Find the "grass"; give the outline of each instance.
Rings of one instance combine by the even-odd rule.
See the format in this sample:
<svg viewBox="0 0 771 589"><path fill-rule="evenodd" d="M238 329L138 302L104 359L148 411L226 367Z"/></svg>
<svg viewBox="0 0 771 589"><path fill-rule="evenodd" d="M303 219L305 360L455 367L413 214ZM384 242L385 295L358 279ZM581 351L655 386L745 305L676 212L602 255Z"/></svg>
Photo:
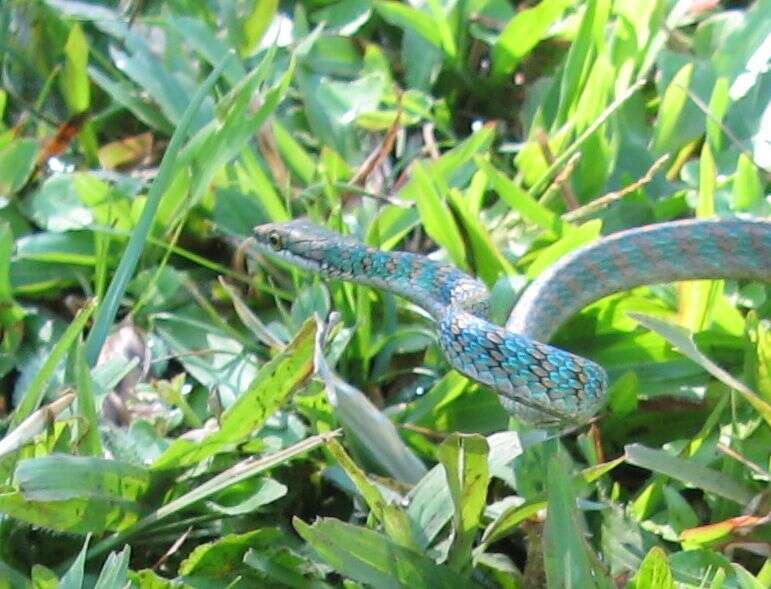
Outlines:
<svg viewBox="0 0 771 589"><path fill-rule="evenodd" d="M594 303L561 328L555 343L601 363L612 377L609 405L593 424L559 432L531 429L509 418L492 392L447 369L423 312L393 295L350 284L332 283L258 257L239 247L254 225L305 216L381 248L418 251L476 274L492 289L492 315L502 324L523 286L566 253L615 230L678 218L740 215L769 217L769 73L763 70L771 12L769 2L586 0L423 2L371 1L100 3L11 0L0 5L0 383L0 587L567 587L765 587L771 584L771 523L768 518L771 457L771 294L768 284L717 281L641 287Z"/></svg>

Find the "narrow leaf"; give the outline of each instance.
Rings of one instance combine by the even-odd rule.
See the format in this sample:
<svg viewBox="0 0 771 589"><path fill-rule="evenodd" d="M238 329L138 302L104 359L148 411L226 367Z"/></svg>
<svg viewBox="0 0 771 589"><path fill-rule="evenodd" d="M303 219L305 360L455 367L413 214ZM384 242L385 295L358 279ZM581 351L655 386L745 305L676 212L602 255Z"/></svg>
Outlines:
<svg viewBox="0 0 771 589"><path fill-rule="evenodd" d="M544 557L548 587L596 587L590 559L590 549L585 539L587 535L585 523L577 508L575 490L573 480L568 471L567 459L560 453L554 453L549 460L547 474L548 509L544 533Z"/></svg>
<svg viewBox="0 0 771 589"><path fill-rule="evenodd" d="M433 19L427 14L417 9L403 3L394 1L376 1L374 4L375 9L386 21L395 26L413 31L436 47L442 48L442 37Z"/></svg>
<svg viewBox="0 0 771 589"><path fill-rule="evenodd" d="M626 589L674 589L675 585L667 558L666 552L658 546L654 546L648 552L634 577L627 586Z"/></svg>
<svg viewBox="0 0 771 589"><path fill-rule="evenodd" d="M108 557L102 569L95 585L93 589L111 589L121 587L126 587L129 561L131 553L131 547L126 545L120 553L112 552Z"/></svg>
<svg viewBox="0 0 771 589"><path fill-rule="evenodd" d="M653 151L656 155L660 155L680 145L681 141L676 133L679 122L687 103L687 93L693 73L694 63L688 63L678 71L665 91L658 111L659 115L655 128L655 133L653 141Z"/></svg>
<svg viewBox="0 0 771 589"><path fill-rule="evenodd" d="M253 3L253 8L242 21L242 35L243 39L240 48L241 55L249 55L257 48L265 33L268 29L274 18L278 8L279 0L260 0Z"/></svg>
<svg viewBox="0 0 771 589"><path fill-rule="evenodd" d="M26 444L31 443L36 436L44 432L51 424L58 414L71 405L75 398L75 394L69 393L64 395L47 405L42 407L34 412L14 429L6 434L0 441L0 458L19 449Z"/></svg>
<svg viewBox="0 0 771 589"><path fill-rule="evenodd" d="M102 454L102 448L94 396L94 389L91 374L85 358L84 346L80 343L77 348L76 359L76 367L77 409L81 419L77 423L77 437L80 441L79 446L83 453L98 456Z"/></svg>
<svg viewBox="0 0 771 589"><path fill-rule="evenodd" d="M339 435L339 430L307 438L289 447L257 459L253 457L242 461L222 472L185 494L176 498L148 515L124 532L102 540L89 551L89 558L105 553L138 533L171 516L189 508L193 505L215 494L295 457L310 451Z"/></svg>
<svg viewBox="0 0 771 589"><path fill-rule="evenodd" d="M561 233L561 222L558 216L548 209L539 204L535 199L508 178L488 161L481 157L476 157L476 164L488 174L489 181L495 191L512 209L516 211L526 220L544 229L549 230L557 234Z"/></svg>
<svg viewBox="0 0 771 589"><path fill-rule="evenodd" d="M506 25L492 49L492 75L493 79L499 80L513 72L522 60L544 37L549 28L564 12L568 6L572 4L572 0L544 0L536 5L518 12Z"/></svg>
<svg viewBox="0 0 771 589"><path fill-rule="evenodd" d="M90 539L90 534L85 540L82 548L78 556L68 570L61 579L58 589L82 589L84 580L84 572L87 549Z"/></svg>
<svg viewBox="0 0 771 589"><path fill-rule="evenodd" d="M625 447L626 461L631 464L660 473L702 490L744 505L750 501L754 495L752 491L726 474L711 469L689 460L676 457L664 451L648 448L640 444L630 444Z"/></svg>
<svg viewBox="0 0 771 589"><path fill-rule="evenodd" d="M454 521L455 535L448 556L449 567L462 572L471 566L470 555L485 504L490 476L487 458L489 447L486 439L476 434L465 436L453 434L438 447L438 458L444 467L454 507Z"/></svg>
<svg viewBox="0 0 771 589"><path fill-rule="evenodd" d="M55 501L83 497L107 497L122 500L137 500L148 490L150 483L150 475L147 469L123 462L93 457L84 457L59 454L29 459L20 462L15 473L15 479L21 491L27 499L46 501Z"/></svg>
<svg viewBox="0 0 771 589"><path fill-rule="evenodd" d="M722 151L725 139L721 128L721 124L731 104L729 92L729 80L724 77L720 77L715 83L710 99L708 111L710 113L707 117L706 122L706 131L710 146L714 152L718 153Z"/></svg>
<svg viewBox="0 0 771 589"><path fill-rule="evenodd" d="M11 421L11 425L17 425L21 422L40 406L49 383L58 365L68 352L82 331L95 308L97 303L96 299L92 299L86 306L81 309L54 346L45 362L25 391L21 401L15 411Z"/></svg>
<svg viewBox="0 0 771 589"><path fill-rule="evenodd" d="M339 420L360 444L363 449L391 476L398 480L413 484L422 478L426 471L425 467L400 437L393 423L360 391L346 382L333 372L324 356L322 336L324 329L317 329L317 338L314 362L316 371L324 384L328 400L335 409ZM379 444L368 444L371 439L377 439Z"/></svg>
<svg viewBox="0 0 771 589"><path fill-rule="evenodd" d="M283 405L296 387L308 377L312 370L315 329L315 322L310 318L288 346L280 353L260 369L249 387L222 416L220 429L197 443L178 437L153 464L153 470L161 470L192 465L206 458L224 450L233 448L259 429L271 415Z"/></svg>
<svg viewBox="0 0 771 589"><path fill-rule="evenodd" d="M414 196L420 216L427 233L440 245L447 250L455 265L463 269L467 267L462 238L451 212L437 190L422 162L416 161L412 168L413 177L415 181L409 194L401 193L406 197Z"/></svg>
<svg viewBox="0 0 771 589"><path fill-rule="evenodd" d="M738 158L737 167L733 182L733 189L734 207L740 211L748 211L755 205L760 202L764 195L763 182L760 171L749 157L745 153L741 153Z"/></svg>
<svg viewBox="0 0 771 589"><path fill-rule="evenodd" d="M763 400L746 385L732 376L701 353L696 346L692 338L692 334L685 329L668 323L659 319L636 313L629 313L630 317L636 320L649 329L656 332L666 339L682 353L701 366L708 372L731 388L737 391L757 410L767 423L771 424L771 405Z"/></svg>
<svg viewBox="0 0 771 589"><path fill-rule="evenodd" d="M337 440L331 440L329 446L329 450L346 473L351 479L366 502L372 513L379 521L383 522L383 512L386 502L375 484L367 478L366 474L361 470Z"/></svg>
<svg viewBox="0 0 771 589"><path fill-rule="evenodd" d="M118 311L121 300L132 277L149 236L160 202L178 170L176 161L183 144L192 129L193 121L201 105L228 62L230 55L221 61L212 71L190 101L177 127L165 152L156 177L150 189L139 219L131 236L102 303L100 306L92 328L86 341L86 358L90 366L94 365Z"/></svg>
<svg viewBox="0 0 771 589"><path fill-rule="evenodd" d="M423 555L393 544L382 534L330 518L320 519L310 526L295 516L293 523L299 535L308 542L319 555L341 574L377 589L393 589L399 587L451 587L461 589L477 585L459 576L447 567L438 565Z"/></svg>
<svg viewBox="0 0 771 589"><path fill-rule="evenodd" d="M90 84L87 70L89 50L88 40L85 36L80 25L76 22L70 30L64 49L65 60L61 75L60 84L66 103L72 114L78 114L88 109L90 102Z"/></svg>

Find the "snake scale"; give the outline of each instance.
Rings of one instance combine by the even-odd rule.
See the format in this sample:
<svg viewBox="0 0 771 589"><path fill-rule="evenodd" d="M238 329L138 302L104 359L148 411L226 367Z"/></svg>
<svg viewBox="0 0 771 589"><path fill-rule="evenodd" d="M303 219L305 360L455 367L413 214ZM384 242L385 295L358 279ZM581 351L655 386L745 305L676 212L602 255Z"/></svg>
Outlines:
<svg viewBox="0 0 771 589"><path fill-rule="evenodd" d="M350 281L395 293L423 307L436 322L439 345L451 365L466 376L495 390L507 411L523 421L536 425L587 421L600 410L607 398L608 379L605 370L593 361L543 343L549 340L566 319L589 303L604 296L641 285L691 279L723 278L771 281L771 220L728 218L723 219L674 221L618 232L566 255L530 284L513 309L505 329L486 320L489 293L482 283L453 267L434 262L424 256L406 252L384 252L303 220L257 226L253 233L256 250L329 278Z"/></svg>

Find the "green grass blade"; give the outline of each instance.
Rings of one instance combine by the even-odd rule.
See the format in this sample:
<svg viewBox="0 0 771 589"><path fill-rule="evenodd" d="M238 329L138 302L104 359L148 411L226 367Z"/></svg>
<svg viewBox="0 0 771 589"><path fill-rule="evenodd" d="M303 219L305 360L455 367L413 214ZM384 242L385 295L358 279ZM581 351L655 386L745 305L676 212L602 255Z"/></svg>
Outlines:
<svg viewBox="0 0 771 589"><path fill-rule="evenodd" d="M80 589L83 587L84 577L84 571L86 555L90 539L89 535L85 541L82 548L74 562L62 578L58 586L58 589Z"/></svg>
<svg viewBox="0 0 771 589"><path fill-rule="evenodd" d="M436 242L447 250L455 265L462 269L467 268L463 240L452 214L447 206L446 202L440 195L435 183L430 178L425 166L420 162L416 162L413 166L414 189L409 196L414 196L420 216L426 231Z"/></svg>
<svg viewBox="0 0 771 589"><path fill-rule="evenodd" d="M42 407L34 412L0 440L0 458L19 449L23 446L33 441L36 436L42 433L50 426L53 419L65 409L70 406L75 399L74 393L68 393L63 395L51 403Z"/></svg>
<svg viewBox="0 0 771 589"><path fill-rule="evenodd" d="M681 145L681 136L677 133L679 121L688 101L687 92L692 80L694 68L690 63L683 66L677 73L663 95L656 126L652 149L655 154L662 154Z"/></svg>
<svg viewBox="0 0 771 589"><path fill-rule="evenodd" d="M140 217L127 245L118 267L98 311L92 328L86 340L86 359L90 366L94 365L118 311L120 302L133 275L147 239L150 233L161 199L168 188L177 170L177 157L191 130L192 124L200 106L226 66L232 54L228 54L212 71L193 97L184 113L164 155L157 175L148 193L146 201Z"/></svg>
<svg viewBox="0 0 771 589"><path fill-rule="evenodd" d="M79 446L82 453L99 456L103 453L99 431L99 423L95 404L93 383L88 365L85 359L85 352L84 347L81 343L77 348L76 355L76 367L77 409L81 419L77 423Z"/></svg>
<svg viewBox="0 0 771 589"><path fill-rule="evenodd" d="M379 589L389 589L399 587L427 588L432 587L450 587L460 589L478 586L474 581L464 579L447 567L438 565L426 556L393 544L380 533L330 518L319 519L311 526L295 516L293 523L296 530L319 554L337 570L369 586Z"/></svg>
<svg viewBox="0 0 771 589"><path fill-rule="evenodd" d="M385 532L391 540L397 544L408 548L417 549L413 536L410 521L405 510L392 499L389 503L375 483L368 478L366 474L347 453L341 444L336 440L331 440L328 446L329 451L335 458L340 466L350 478L367 504L372 514L383 524Z"/></svg>
<svg viewBox="0 0 771 589"><path fill-rule="evenodd" d="M401 438L393 423L360 391L343 380L329 367L323 352L323 344L319 336L325 331L318 328L314 363L317 372L323 381L330 404L334 407L340 421L368 453L389 475L398 480L413 484L422 478L427 470L423 464ZM368 440L377 440L377 444L371 444Z"/></svg>
<svg viewBox="0 0 771 589"><path fill-rule="evenodd" d="M427 41L438 48L442 48L443 42L442 36L433 18L424 12L410 6L394 1L378 1L374 3L375 10L388 22L393 25L413 31Z"/></svg>
<svg viewBox="0 0 771 589"><path fill-rule="evenodd" d="M547 583L549 587L598 587L597 578L593 572L591 552L586 540L587 532L583 517L577 508L575 486L568 470L567 460L562 453L555 453L550 458L547 469L547 484L548 508L544 534L544 555Z"/></svg>
<svg viewBox="0 0 771 589"><path fill-rule="evenodd" d="M643 326L656 332L666 339L681 352L686 356L701 366L713 376L741 394L758 412L767 423L771 425L771 406L747 386L702 354L693 341L692 334L686 329L666 322L656 318L637 313L629 313L630 317L640 322Z"/></svg>
<svg viewBox="0 0 771 589"><path fill-rule="evenodd" d="M87 67L89 50L88 41L79 24L75 23L70 30L64 49L65 55L65 62L59 79L62 92L70 112L74 114L84 112L90 105L90 82L88 78Z"/></svg>
<svg viewBox="0 0 771 589"><path fill-rule="evenodd" d="M705 491L733 501L741 505L745 505L753 498L754 494L750 489L725 474L703 466L692 461L676 457L664 451L648 448L640 444L630 444L625 447L626 459L628 463L660 473Z"/></svg>
<svg viewBox="0 0 771 589"><path fill-rule="evenodd" d="M448 554L448 566L463 573L471 564L471 552L478 528L481 524L481 516L485 505L490 477L488 461L489 446L486 439L478 434L463 436L452 434L438 449L438 457L444 467L455 510L454 521L455 535Z"/></svg>
<svg viewBox="0 0 771 589"><path fill-rule="evenodd" d="M517 185L503 173L487 160L480 156L476 160L477 165L487 174L492 187L499 197L507 203L511 208L519 213L526 220L542 228L553 232L558 235L562 232L562 222L556 214L540 204L529 194Z"/></svg>
<svg viewBox="0 0 771 589"><path fill-rule="evenodd" d="M661 547L653 546L647 554L634 578L627 584L627 589L676 589L666 553Z"/></svg>
<svg viewBox="0 0 771 589"><path fill-rule="evenodd" d="M285 449L268 455L259 459L249 458L238 463L185 494L173 500L155 511L136 523L133 527L121 533L106 539L94 546L88 555L89 559L104 553L142 531L172 515L190 507L196 503L213 495L227 488L297 456L309 452L339 435L339 430L310 437Z"/></svg>
<svg viewBox="0 0 771 589"><path fill-rule="evenodd" d="M97 303L95 299L90 302L79 312L54 346L45 362L25 392L13 415L11 422L14 426L19 424L41 405L47 387L56 369L80 334L95 308Z"/></svg>
<svg viewBox="0 0 771 589"><path fill-rule="evenodd" d="M309 319L300 330L293 341L280 353L261 368L250 385L222 415L219 429L202 440L195 442L182 438L177 438L153 464L153 469L160 470L190 466L215 454L243 442L249 435L258 430L273 413L284 404L289 396L301 382L312 372L315 329L315 322Z"/></svg>
<svg viewBox="0 0 771 589"><path fill-rule="evenodd" d="M111 589L119 587L126 587L128 569L131 552L131 547L127 545L120 553L111 553L108 557L102 569L95 585L93 589Z"/></svg>
<svg viewBox="0 0 771 589"><path fill-rule="evenodd" d="M544 0L535 6L519 11L506 25L492 48L492 68L491 75L494 80L499 83L507 76L514 72L521 61L544 37L549 28L564 12L572 2L571 0Z"/></svg>

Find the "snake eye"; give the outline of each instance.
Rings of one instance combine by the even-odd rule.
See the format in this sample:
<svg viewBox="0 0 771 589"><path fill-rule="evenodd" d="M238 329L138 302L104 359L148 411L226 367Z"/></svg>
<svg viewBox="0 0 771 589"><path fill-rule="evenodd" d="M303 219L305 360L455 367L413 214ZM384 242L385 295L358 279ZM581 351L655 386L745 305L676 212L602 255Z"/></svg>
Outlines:
<svg viewBox="0 0 771 589"><path fill-rule="evenodd" d="M279 233L274 231L269 234L268 239L269 244L271 248L277 251L281 249L283 244L282 239Z"/></svg>

